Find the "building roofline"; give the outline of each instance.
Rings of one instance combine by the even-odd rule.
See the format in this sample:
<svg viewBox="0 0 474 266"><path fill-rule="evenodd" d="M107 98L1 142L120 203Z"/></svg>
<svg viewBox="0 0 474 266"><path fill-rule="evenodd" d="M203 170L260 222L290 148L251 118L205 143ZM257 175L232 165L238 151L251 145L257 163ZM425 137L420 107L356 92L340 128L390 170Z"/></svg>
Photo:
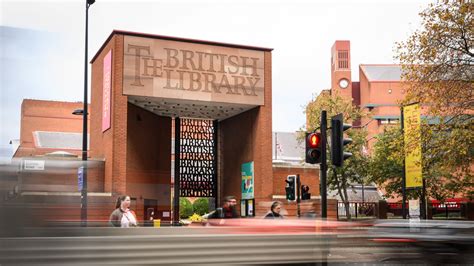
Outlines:
<svg viewBox="0 0 474 266"><path fill-rule="evenodd" d="M403 81L400 80L368 80L372 83L399 83Z"/></svg>
<svg viewBox="0 0 474 266"><path fill-rule="evenodd" d="M399 64L359 64L359 66L402 66Z"/></svg>
<svg viewBox="0 0 474 266"><path fill-rule="evenodd" d="M388 107L386 106L394 107L401 106L397 104L391 104L379 103L381 104L375 103L368 103L360 106L363 108L367 108L382 107Z"/></svg>
<svg viewBox="0 0 474 266"><path fill-rule="evenodd" d="M177 37L162 35L134 32L130 31L118 30L114 29L110 34L106 40L99 49L90 62L93 63L98 56L102 51L110 40L111 40L114 35L119 34L131 36L159 39L175 41L194 43L226 47L248 49L252 50L269 51L269 52L273 51L273 48L260 47L256 46L252 46L236 44L220 42L210 41L195 39Z"/></svg>
<svg viewBox="0 0 474 266"><path fill-rule="evenodd" d="M391 66L395 67L396 66L401 67L401 65L399 64L359 64L359 72L362 72L363 74L369 82L374 83L398 83L403 81L401 80L376 80L370 79L366 72L364 68L366 66Z"/></svg>
<svg viewBox="0 0 474 266"><path fill-rule="evenodd" d="M21 101L23 102L27 101L36 102L51 102L58 103L75 104L81 104L84 102L80 101L72 102L68 101L54 100L49 100L35 99L31 99L25 98Z"/></svg>

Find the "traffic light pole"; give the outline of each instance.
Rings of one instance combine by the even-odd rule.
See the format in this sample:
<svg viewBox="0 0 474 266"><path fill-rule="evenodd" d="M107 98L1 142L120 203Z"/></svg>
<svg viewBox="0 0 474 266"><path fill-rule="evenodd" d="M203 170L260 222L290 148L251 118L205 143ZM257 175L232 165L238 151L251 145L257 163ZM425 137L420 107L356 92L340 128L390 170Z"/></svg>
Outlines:
<svg viewBox="0 0 474 266"><path fill-rule="evenodd" d="M297 205L297 216L298 218L301 217L300 204L301 200L300 185L301 187L300 177L298 173L296 176L296 187L297 193L296 197Z"/></svg>
<svg viewBox="0 0 474 266"><path fill-rule="evenodd" d="M327 218L327 167L328 169L327 162L327 152L326 148L327 144L327 112L324 110L322 110L321 115L321 152L320 175L320 179L321 187L320 191L321 195L321 218Z"/></svg>

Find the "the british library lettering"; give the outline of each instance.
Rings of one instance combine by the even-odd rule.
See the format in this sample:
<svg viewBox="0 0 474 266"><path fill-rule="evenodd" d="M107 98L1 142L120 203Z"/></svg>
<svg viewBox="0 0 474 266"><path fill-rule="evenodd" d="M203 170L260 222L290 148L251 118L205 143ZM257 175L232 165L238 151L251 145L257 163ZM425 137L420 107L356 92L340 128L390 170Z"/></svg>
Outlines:
<svg viewBox="0 0 474 266"><path fill-rule="evenodd" d="M257 72L257 65L259 58L221 54L215 54L196 51L184 50L180 50L169 48L164 48L166 57L163 59L154 58L150 57L150 47L129 44L127 49L135 53L135 77L131 86L144 86L141 81L141 76L150 77L161 77L166 79L166 85L162 88L170 89L221 93L234 94L240 94L252 96L257 96L256 91L256 85L261 79Z"/></svg>
<svg viewBox="0 0 474 266"><path fill-rule="evenodd" d="M217 46L156 39L151 39L126 36L124 50L124 94L158 97L241 103L263 105L264 81L264 52L244 49Z"/></svg>

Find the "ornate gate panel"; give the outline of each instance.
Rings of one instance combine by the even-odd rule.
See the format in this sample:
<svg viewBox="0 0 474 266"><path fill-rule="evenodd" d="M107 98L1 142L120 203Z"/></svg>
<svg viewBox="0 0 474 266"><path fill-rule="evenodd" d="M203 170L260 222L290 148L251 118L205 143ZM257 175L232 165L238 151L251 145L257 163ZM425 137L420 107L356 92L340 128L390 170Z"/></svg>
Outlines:
<svg viewBox="0 0 474 266"><path fill-rule="evenodd" d="M217 121L211 120L192 119L184 118L175 118L175 183L175 209L178 213L175 214L176 220L179 220L179 197L214 197L217 201Z"/></svg>

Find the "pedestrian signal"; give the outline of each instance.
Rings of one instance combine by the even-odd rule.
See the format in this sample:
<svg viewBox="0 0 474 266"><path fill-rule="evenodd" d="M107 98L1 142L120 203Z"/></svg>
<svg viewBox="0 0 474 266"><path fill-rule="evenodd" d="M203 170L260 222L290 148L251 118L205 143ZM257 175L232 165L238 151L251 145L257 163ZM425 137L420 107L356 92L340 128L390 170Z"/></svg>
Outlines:
<svg viewBox="0 0 474 266"><path fill-rule="evenodd" d="M321 163L321 135L318 131L313 133L306 133L305 143L306 149L306 153L305 162L310 164L314 164Z"/></svg>

